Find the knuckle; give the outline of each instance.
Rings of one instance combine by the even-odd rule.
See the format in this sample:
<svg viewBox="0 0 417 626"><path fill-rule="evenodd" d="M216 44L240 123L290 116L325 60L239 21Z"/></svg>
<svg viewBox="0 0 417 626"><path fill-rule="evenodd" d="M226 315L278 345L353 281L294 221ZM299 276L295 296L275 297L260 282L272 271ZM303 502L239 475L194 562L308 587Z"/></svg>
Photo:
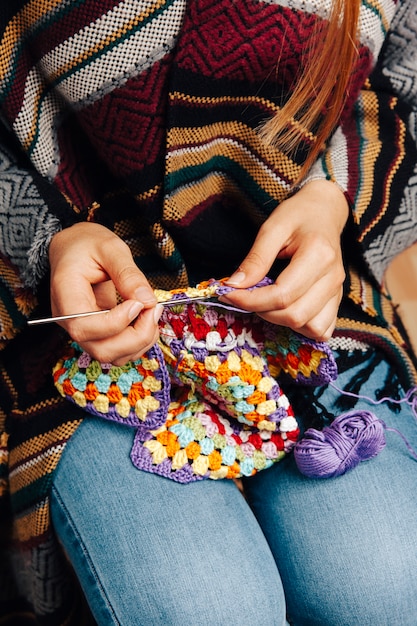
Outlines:
<svg viewBox="0 0 417 626"><path fill-rule="evenodd" d="M112 363L115 356L112 352L105 348L100 346L96 346L89 342L83 343L85 344L80 343L81 346L92 358L100 363Z"/></svg>
<svg viewBox="0 0 417 626"><path fill-rule="evenodd" d="M126 265L119 269L117 273L117 277L120 282L128 282L133 279L137 280L138 273L138 269L136 265L132 261L132 264Z"/></svg>
<svg viewBox="0 0 417 626"><path fill-rule="evenodd" d="M280 286L279 290L276 290L276 293L274 293L274 298L273 307L278 310L284 310L288 308L291 304L293 300L293 295L290 290L289 290L284 287ZM296 316L297 312L294 310L290 315L295 314Z"/></svg>
<svg viewBox="0 0 417 626"><path fill-rule="evenodd" d="M125 356L127 357L115 358L115 359L111 361L107 361L118 367L122 367L126 365L128 363L134 360L135 360L133 356Z"/></svg>
<svg viewBox="0 0 417 626"><path fill-rule="evenodd" d="M109 249L110 251L114 251L118 252L120 251L124 252L129 249L127 243L120 237L111 231L107 231L105 235L102 236L100 240L100 244L103 249Z"/></svg>
<svg viewBox="0 0 417 626"><path fill-rule="evenodd" d="M318 340L324 341L330 338L332 333L330 328L328 324L320 321L314 321L308 325L308 330L311 335Z"/></svg>
<svg viewBox="0 0 417 626"><path fill-rule="evenodd" d="M87 337L85 331L82 330L77 324L73 323L67 323L65 327L67 332L74 341L81 345L87 342Z"/></svg>
<svg viewBox="0 0 417 626"><path fill-rule="evenodd" d="M323 339L326 333L327 329L324 325L318 324L310 324L312 325L308 325L308 329L311 334L316 338L319 339Z"/></svg>
<svg viewBox="0 0 417 626"><path fill-rule="evenodd" d="M253 265L256 268L262 268L264 264L264 260L260 254L257 250L251 250L246 257L244 263L245 266L249 265Z"/></svg>
<svg viewBox="0 0 417 626"><path fill-rule="evenodd" d="M339 255L337 247L330 241L325 233L313 231L306 235L306 240L311 247L317 251L317 254L320 258L322 263L333 264L335 263Z"/></svg>
<svg viewBox="0 0 417 626"><path fill-rule="evenodd" d="M92 351L91 355L94 359L100 363L112 363L113 365L114 359L114 355L111 354L111 353L99 350L96 350Z"/></svg>
<svg viewBox="0 0 417 626"><path fill-rule="evenodd" d="M289 314L288 319L288 325L292 328L296 330L299 330L303 328L306 324L307 319L305 314L303 311L299 310L294 310Z"/></svg>

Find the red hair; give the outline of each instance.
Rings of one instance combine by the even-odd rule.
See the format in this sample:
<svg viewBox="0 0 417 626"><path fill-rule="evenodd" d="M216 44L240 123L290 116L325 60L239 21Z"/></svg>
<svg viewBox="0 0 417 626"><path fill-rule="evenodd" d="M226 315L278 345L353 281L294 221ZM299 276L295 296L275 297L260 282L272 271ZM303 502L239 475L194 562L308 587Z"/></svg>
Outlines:
<svg viewBox="0 0 417 626"><path fill-rule="evenodd" d="M340 119L348 93L350 79L357 57L357 33L361 0L334 0L328 21L322 26L316 29L312 38L312 46L307 46L311 50L305 56L305 62L290 97L277 114L261 126L260 133L263 139L289 154L294 153L306 137L312 138L311 148L301 169L299 180L303 177L317 158Z"/></svg>

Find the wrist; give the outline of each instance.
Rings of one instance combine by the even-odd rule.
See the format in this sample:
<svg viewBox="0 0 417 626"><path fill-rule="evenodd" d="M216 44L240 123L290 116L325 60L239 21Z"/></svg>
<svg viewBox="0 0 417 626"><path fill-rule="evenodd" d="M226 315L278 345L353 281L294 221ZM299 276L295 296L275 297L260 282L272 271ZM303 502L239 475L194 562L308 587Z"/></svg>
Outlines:
<svg viewBox="0 0 417 626"><path fill-rule="evenodd" d="M331 214L334 219L334 224L341 235L348 219L350 210L349 203L345 193L336 182L323 179L317 179L308 182L302 187L298 193L304 195L308 198L309 202L319 207L320 212L323 217L328 217L329 213L323 213L323 211L331 211Z"/></svg>

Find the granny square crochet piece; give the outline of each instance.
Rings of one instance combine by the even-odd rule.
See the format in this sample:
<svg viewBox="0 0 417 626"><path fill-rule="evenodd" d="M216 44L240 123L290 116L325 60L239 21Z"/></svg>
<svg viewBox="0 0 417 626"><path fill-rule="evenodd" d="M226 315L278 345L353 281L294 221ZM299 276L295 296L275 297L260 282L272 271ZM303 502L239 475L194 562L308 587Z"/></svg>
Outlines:
<svg viewBox="0 0 417 626"><path fill-rule="evenodd" d="M166 418L166 410L170 400L170 384L168 372L164 365L162 353L158 345L153 346L141 360L132 361L123 366L101 363L79 348L76 343L71 343L65 357L58 362L54 369L54 382L61 394L91 414L137 428L153 428L159 426Z"/></svg>
<svg viewBox="0 0 417 626"><path fill-rule="evenodd" d="M136 467L170 478L179 482L189 482L206 478L218 479L250 476L280 460L292 449L298 437L299 431L286 397L281 395L284 415L278 429L241 427L238 421L229 419L210 403L186 389L182 389L176 401L171 403L168 410L168 420L158 429L149 431L148 436L143 440L138 431L131 452L131 459Z"/></svg>
<svg viewBox="0 0 417 626"><path fill-rule="evenodd" d="M182 301L165 307L159 322L160 341L140 359L119 367L97 362L73 343L68 352L54 367L54 381L61 394L90 413L135 428L136 432L131 454L132 463L140 469L159 474L183 483L206 478L218 479L250 476L280 460L294 447L299 435L298 425L289 402L278 381L287 378L301 384L324 384L337 377L336 363L327 344L310 341L287 328L274 326L253 314L242 312L210 300L215 294L226 293L222 281L211 281L192 289L156 293L158 301L165 302L173 297ZM197 303L190 299L199 294L208 299Z"/></svg>

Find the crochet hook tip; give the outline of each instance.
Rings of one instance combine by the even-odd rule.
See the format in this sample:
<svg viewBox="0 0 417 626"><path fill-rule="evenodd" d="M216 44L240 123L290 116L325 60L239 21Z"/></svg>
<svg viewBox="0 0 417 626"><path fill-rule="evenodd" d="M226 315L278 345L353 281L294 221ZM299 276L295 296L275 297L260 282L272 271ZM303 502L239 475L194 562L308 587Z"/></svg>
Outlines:
<svg viewBox="0 0 417 626"><path fill-rule="evenodd" d="M29 325L38 325L55 322L62 321L69 319L72 319L97 315L109 312L111 309L105 309L107 310L92 311L74 314L70 314L66 315L58 316L28 320L27 323Z"/></svg>
<svg viewBox="0 0 417 626"><path fill-rule="evenodd" d="M58 316L34 319L26 321L28 325L38 325L62 321L78 318L87 317L108 313L111 309L102 310L85 312ZM159 303L165 306L173 306L179 304L185 304L198 301L205 301L210 300L210 297L204 296L190 296L192 297L174 298Z"/></svg>

